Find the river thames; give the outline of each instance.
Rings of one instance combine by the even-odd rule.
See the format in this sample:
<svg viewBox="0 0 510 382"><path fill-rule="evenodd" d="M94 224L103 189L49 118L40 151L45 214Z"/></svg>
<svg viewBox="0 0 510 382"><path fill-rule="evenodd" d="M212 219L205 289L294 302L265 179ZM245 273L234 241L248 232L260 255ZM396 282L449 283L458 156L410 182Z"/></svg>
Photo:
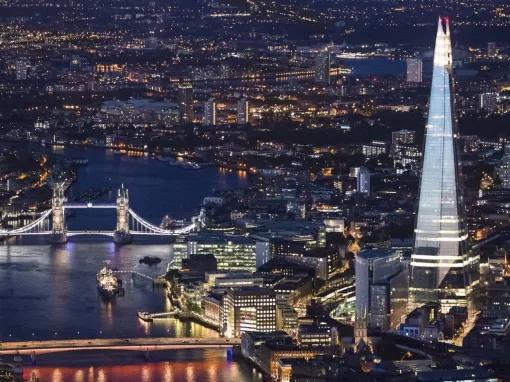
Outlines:
<svg viewBox="0 0 510 382"><path fill-rule="evenodd" d="M51 246L42 241L24 241L0 246L0 341L61 338L132 337L157 336L187 337L218 336L214 331L193 323L185 323L172 319L164 320L149 324L141 322L136 316L137 311L159 312L170 309L163 290L152 286L151 282L142 278L123 275L125 294L107 303L96 291L95 276L105 260L111 261L113 267L122 270L135 270L151 276L163 274L170 259L168 239L122 246L117 246L107 239L97 238L74 238L65 245ZM72 185L68 194L71 199L92 188L108 187L108 191L98 201L113 202L117 188L122 184L129 189L131 207L144 218L158 225L164 215L187 219L197 213L202 199L214 189L242 187L248 183L244 177L231 173L223 173L212 167L194 170L173 166L149 157L134 158L99 149L68 149L58 153L70 158L88 158L88 165L80 168L77 181ZM137 359L121 362L115 357L105 363L105 359L85 365L72 362L67 358L53 358L50 365L26 369L26 374L37 376L40 382L53 381L171 381L258 380L261 376L243 363L227 360L225 351L177 351L167 359L150 363ZM80 211L67 216L69 229L112 229L115 223L115 211ZM164 260L159 264L150 266L137 262L142 256L158 256Z"/></svg>

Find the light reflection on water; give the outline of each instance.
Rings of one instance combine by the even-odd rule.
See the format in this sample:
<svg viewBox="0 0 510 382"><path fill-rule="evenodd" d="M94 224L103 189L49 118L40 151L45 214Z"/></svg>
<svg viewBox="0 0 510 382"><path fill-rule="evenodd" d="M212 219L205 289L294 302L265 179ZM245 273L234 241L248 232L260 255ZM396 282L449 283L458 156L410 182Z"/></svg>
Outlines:
<svg viewBox="0 0 510 382"><path fill-rule="evenodd" d="M75 366L71 367L65 366L53 367L37 366L24 369L24 374L27 379L37 380L41 382L153 382L187 381L191 382L222 381L234 381L238 382L251 381L262 381L261 374L252 372L252 367L246 364L226 360L223 352L218 350L211 350L201 351L190 350L186 351L179 351L175 358L170 361L136 364L116 364L92 366Z"/></svg>
<svg viewBox="0 0 510 382"><path fill-rule="evenodd" d="M173 319L159 320L151 324L144 323L136 317L138 311L160 312L172 310L162 288L153 287L151 281L124 273L121 277L124 283L125 295L106 302L97 292L95 278L105 259L110 259L112 267L122 270L134 270L153 276L163 274L170 259L170 248L166 245L132 245L117 247L108 242L100 243L83 243L69 243L61 247L45 245L13 246L0 246L0 340L18 340L60 338L129 337L158 336L217 336L214 331L192 323L184 323ZM154 266L139 264L138 259L146 255L159 257L164 260L159 264Z"/></svg>

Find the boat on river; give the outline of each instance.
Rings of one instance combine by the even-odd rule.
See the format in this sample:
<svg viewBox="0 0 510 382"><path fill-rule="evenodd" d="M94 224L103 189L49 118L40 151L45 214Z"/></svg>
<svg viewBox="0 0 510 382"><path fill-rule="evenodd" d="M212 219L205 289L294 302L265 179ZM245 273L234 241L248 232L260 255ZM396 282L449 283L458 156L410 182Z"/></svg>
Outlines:
<svg viewBox="0 0 510 382"><path fill-rule="evenodd" d="M102 296L108 298L112 298L118 294L122 291L122 280L117 277L114 273L110 266L110 262L105 262L104 267L97 273L96 277L97 287Z"/></svg>

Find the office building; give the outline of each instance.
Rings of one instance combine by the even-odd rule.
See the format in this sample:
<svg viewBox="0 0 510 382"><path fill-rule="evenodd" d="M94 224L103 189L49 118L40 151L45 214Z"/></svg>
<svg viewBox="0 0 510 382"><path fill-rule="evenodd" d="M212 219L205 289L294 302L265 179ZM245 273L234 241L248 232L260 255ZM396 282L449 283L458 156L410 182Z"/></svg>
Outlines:
<svg viewBox="0 0 510 382"><path fill-rule="evenodd" d="M498 175L501 180L501 187L506 189L510 189L510 147L505 145L505 149L503 157L501 158L501 162L499 166L498 166L496 170Z"/></svg>
<svg viewBox="0 0 510 382"><path fill-rule="evenodd" d="M204 107L203 124L212 126L216 125L216 102L213 100L209 100L205 102Z"/></svg>
<svg viewBox="0 0 510 382"><path fill-rule="evenodd" d="M496 111L497 109L498 97L498 93L494 92L488 92L480 94L479 99L479 109L486 112L491 113Z"/></svg>
<svg viewBox="0 0 510 382"><path fill-rule="evenodd" d="M241 125L249 123L249 101L245 99L242 99L237 102L237 124Z"/></svg>
<svg viewBox="0 0 510 382"><path fill-rule="evenodd" d="M309 359L313 359L322 354L330 352L321 347L301 347L296 344L290 336L283 332L261 333L263 332L247 332L242 335L241 342L241 351L243 356L251 361L267 374L272 380L279 381L283 380L278 372L278 366L282 358L286 360L300 358Z"/></svg>
<svg viewBox="0 0 510 382"><path fill-rule="evenodd" d="M317 322L319 323L307 324L300 324L297 335L297 339L300 346L313 348L314 347L332 347L338 345L338 330L329 323L323 322Z"/></svg>
<svg viewBox="0 0 510 382"><path fill-rule="evenodd" d="M19 80L26 80L28 77L28 63L26 59L22 58L17 60L16 61L15 65L16 75L16 79Z"/></svg>
<svg viewBox="0 0 510 382"><path fill-rule="evenodd" d="M370 179L371 175L369 170L365 167L360 167L358 172L357 175L357 192L365 194L370 195Z"/></svg>
<svg viewBox="0 0 510 382"><path fill-rule="evenodd" d="M180 119L182 123L192 123L194 118L193 107L193 89L191 85L181 85L178 89L178 98L180 113Z"/></svg>
<svg viewBox="0 0 510 382"><path fill-rule="evenodd" d="M316 82L326 84L330 84L330 52L326 49L327 50L320 51L318 55L315 60L315 78Z"/></svg>
<svg viewBox="0 0 510 382"><path fill-rule="evenodd" d="M422 60L418 58L410 58L406 60L407 67L406 76L406 81L409 83L421 83L423 79L422 78L423 68Z"/></svg>
<svg viewBox="0 0 510 382"><path fill-rule="evenodd" d="M298 314L296 310L291 306L287 303L277 303L276 314L276 322L277 330L281 330L291 335L295 335L297 332L299 324Z"/></svg>
<svg viewBox="0 0 510 382"><path fill-rule="evenodd" d="M488 56L493 58L497 56L498 52L497 45L495 42L488 42L487 47L487 54Z"/></svg>
<svg viewBox="0 0 510 382"><path fill-rule="evenodd" d="M226 337L240 337L242 333L246 332L257 331L270 332L276 330L276 294L273 290L266 288L252 287L246 288L229 288L223 297L223 310L224 314L223 333Z"/></svg>
<svg viewBox="0 0 510 382"><path fill-rule="evenodd" d="M414 144L416 141L416 131L415 131L404 129L392 132L392 146L394 146L400 144Z"/></svg>
<svg viewBox="0 0 510 382"><path fill-rule="evenodd" d="M204 235L190 236L187 240L187 255L196 254L212 254L217 260L218 270L237 272L255 272L257 265L257 248L259 258L267 259L269 256L267 252L270 248L262 242L258 247L255 240L242 236L218 236L203 234Z"/></svg>
<svg viewBox="0 0 510 382"><path fill-rule="evenodd" d="M382 141L372 141L372 142L368 144L364 144L361 146L362 154L369 158L376 157L387 152L387 143Z"/></svg>
<svg viewBox="0 0 510 382"><path fill-rule="evenodd" d="M453 306L466 306L469 295L478 281L479 276L479 257L466 248L467 233L465 229L462 214L462 197L459 187L459 177L457 155L457 137L452 106L454 99L451 74L452 66L452 54L449 19L440 17L438 25L434 56L432 85L426 129L424 157L415 234L415 247L412 255L410 291L413 303L419 305L429 302L440 302L443 311L447 312Z"/></svg>
<svg viewBox="0 0 510 382"><path fill-rule="evenodd" d="M204 255L191 254L186 258L181 260L181 272L188 272L199 273L204 274L210 272L217 272L217 261L215 257L211 254L202 254Z"/></svg>
<svg viewBox="0 0 510 382"><path fill-rule="evenodd" d="M401 254L394 250L369 249L360 252L356 257L355 266L356 283L355 288L356 292L355 327L355 334L357 342L361 339L366 340L371 332L392 330L397 328L406 313L408 298L408 273L406 264L402 262Z"/></svg>

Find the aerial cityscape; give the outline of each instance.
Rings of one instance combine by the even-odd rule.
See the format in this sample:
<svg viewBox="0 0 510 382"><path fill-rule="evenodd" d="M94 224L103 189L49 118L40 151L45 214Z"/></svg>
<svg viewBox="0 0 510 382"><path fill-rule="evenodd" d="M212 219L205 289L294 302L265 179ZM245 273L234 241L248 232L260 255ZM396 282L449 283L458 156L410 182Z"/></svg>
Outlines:
<svg viewBox="0 0 510 382"><path fill-rule="evenodd" d="M0 0L0 382L339 381L509 381L510 355L510 2L506 0L277 0Z"/></svg>

